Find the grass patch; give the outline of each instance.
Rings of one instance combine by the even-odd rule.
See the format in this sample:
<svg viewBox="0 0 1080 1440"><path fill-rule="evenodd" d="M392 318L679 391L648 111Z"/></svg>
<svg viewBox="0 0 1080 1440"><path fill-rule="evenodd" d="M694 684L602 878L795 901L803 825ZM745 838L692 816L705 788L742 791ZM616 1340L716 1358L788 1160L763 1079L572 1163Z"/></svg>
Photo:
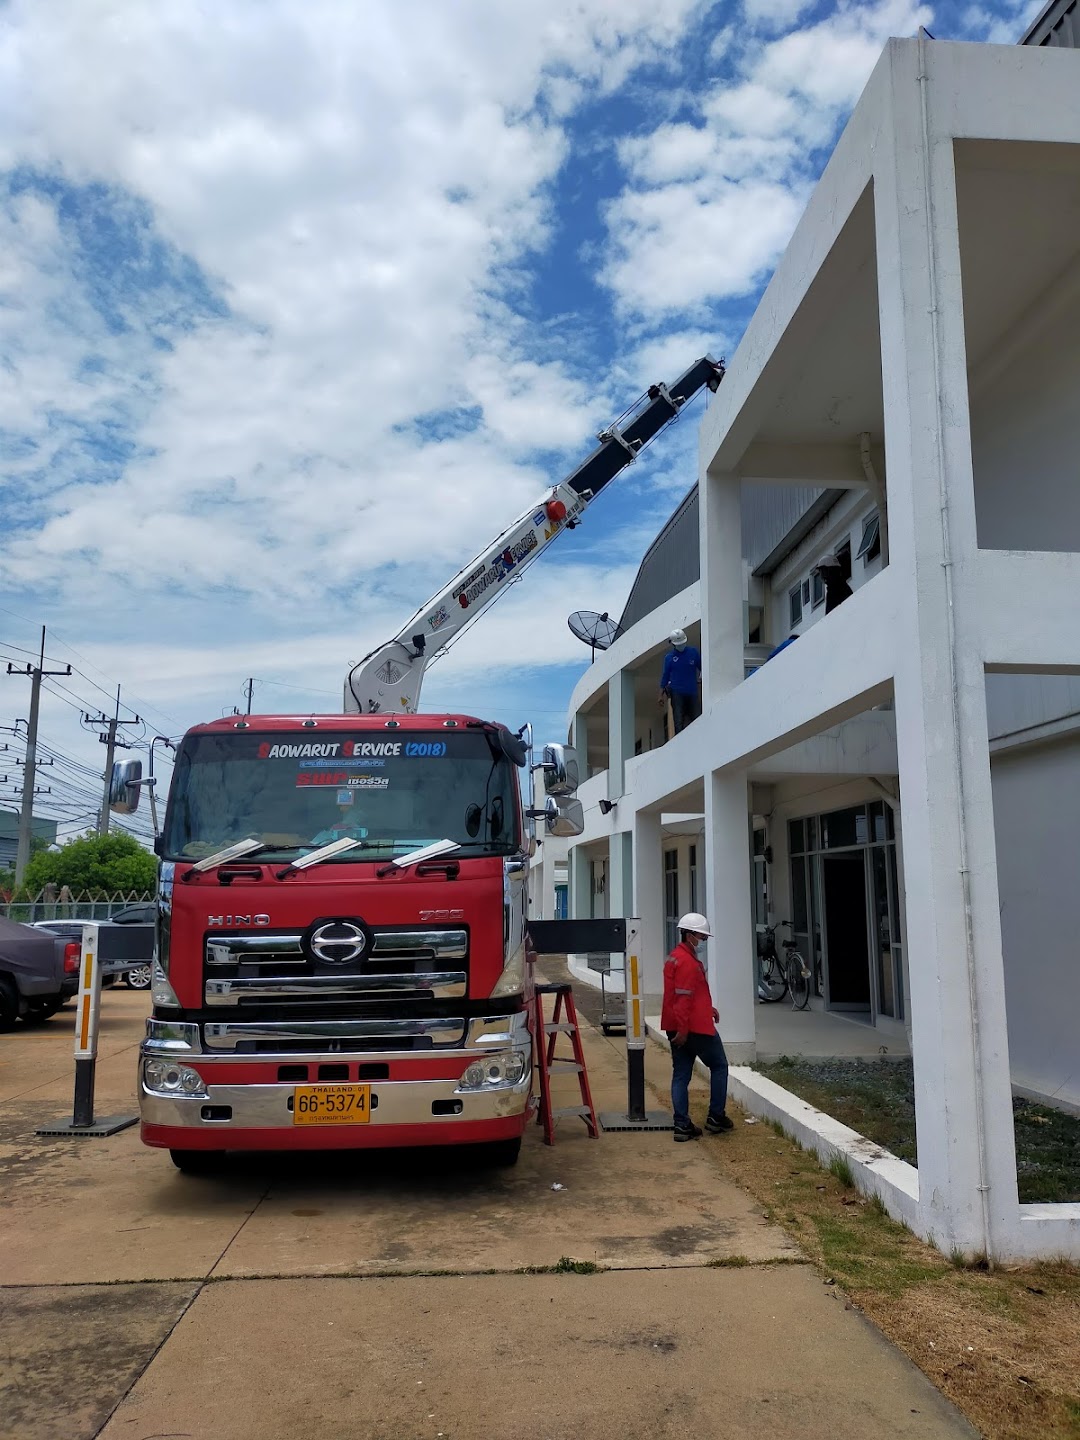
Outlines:
<svg viewBox="0 0 1080 1440"><path fill-rule="evenodd" d="M532 1275L551 1274L577 1274L581 1275L602 1273L603 1267L591 1261L577 1260L567 1256L562 1256L554 1265L523 1267L515 1273Z"/></svg>
<svg viewBox="0 0 1080 1440"><path fill-rule="evenodd" d="M917 1150L912 1062L784 1058L754 1067L761 1073L913 1165L917 1165ZM1018 1097L1013 1102L1019 1196L1021 1203L1080 1202L1080 1118Z"/></svg>
<svg viewBox="0 0 1080 1440"><path fill-rule="evenodd" d="M829 1172L843 1185L847 1188L854 1188L855 1182L850 1162L847 1156L837 1153L832 1156L827 1167Z"/></svg>

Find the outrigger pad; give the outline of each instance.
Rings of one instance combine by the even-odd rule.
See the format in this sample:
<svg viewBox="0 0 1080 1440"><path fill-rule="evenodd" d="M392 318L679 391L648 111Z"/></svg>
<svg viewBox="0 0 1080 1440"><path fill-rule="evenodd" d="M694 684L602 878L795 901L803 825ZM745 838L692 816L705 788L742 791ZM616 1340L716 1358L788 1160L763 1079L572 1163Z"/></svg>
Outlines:
<svg viewBox="0 0 1080 1440"><path fill-rule="evenodd" d="M604 951L625 954L627 922L624 918L606 919L575 919L529 922L528 931L536 952L541 955L577 954Z"/></svg>

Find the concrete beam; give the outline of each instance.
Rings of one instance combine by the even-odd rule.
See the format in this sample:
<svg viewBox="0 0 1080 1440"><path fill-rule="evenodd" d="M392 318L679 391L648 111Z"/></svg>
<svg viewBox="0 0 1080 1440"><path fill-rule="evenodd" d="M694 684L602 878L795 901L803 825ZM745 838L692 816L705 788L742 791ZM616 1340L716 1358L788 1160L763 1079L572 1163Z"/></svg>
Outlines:
<svg viewBox="0 0 1080 1440"><path fill-rule="evenodd" d="M817 486L833 489L865 489L867 484L858 444L787 444L756 442L747 447L737 467L737 472L741 479L754 482ZM871 446L872 459L879 476L884 476L884 449L879 446Z"/></svg>

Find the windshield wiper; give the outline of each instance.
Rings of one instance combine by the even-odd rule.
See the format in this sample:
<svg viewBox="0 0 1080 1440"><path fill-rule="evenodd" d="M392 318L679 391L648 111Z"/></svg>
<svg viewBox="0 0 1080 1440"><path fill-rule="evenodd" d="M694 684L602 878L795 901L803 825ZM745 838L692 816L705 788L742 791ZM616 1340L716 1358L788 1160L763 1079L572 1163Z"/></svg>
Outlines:
<svg viewBox="0 0 1080 1440"><path fill-rule="evenodd" d="M276 878L281 879L290 873L310 867L351 849L364 846L364 841L350 837L344 837L315 849L293 861L277 873Z"/></svg>
<svg viewBox="0 0 1080 1440"><path fill-rule="evenodd" d="M381 877L397 869L401 869L454 852L461 848L460 843L447 839L443 839L395 858L377 871L377 877Z"/></svg>
<svg viewBox="0 0 1080 1440"><path fill-rule="evenodd" d="M216 868L229 861L253 854L271 847L253 837L248 838L222 849L196 862L182 877L185 882L198 873L204 873Z"/></svg>

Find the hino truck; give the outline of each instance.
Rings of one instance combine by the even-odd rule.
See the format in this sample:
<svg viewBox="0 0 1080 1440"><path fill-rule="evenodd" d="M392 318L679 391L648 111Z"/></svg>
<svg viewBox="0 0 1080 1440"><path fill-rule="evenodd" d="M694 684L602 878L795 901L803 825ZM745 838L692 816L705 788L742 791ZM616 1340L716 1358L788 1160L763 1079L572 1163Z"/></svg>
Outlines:
<svg viewBox="0 0 1080 1440"><path fill-rule="evenodd" d="M537 819L547 834L581 833L575 756L563 746L548 746L534 766L530 735L468 714L420 714L418 704L425 667L564 531L577 527L590 503L702 387L717 388L724 365L704 356L670 386L655 385L620 421L600 434L598 449L491 543L403 627L347 674L344 714L233 716L193 727L179 743L158 851L161 860L152 1013L138 1061L143 1142L167 1149L182 1172L207 1171L227 1152L465 1144L485 1147L496 1162L514 1163L532 1108L532 982L526 887ZM137 804L139 778L129 761L114 778L115 809L129 810ZM547 805L533 810L531 768L543 770Z"/></svg>

